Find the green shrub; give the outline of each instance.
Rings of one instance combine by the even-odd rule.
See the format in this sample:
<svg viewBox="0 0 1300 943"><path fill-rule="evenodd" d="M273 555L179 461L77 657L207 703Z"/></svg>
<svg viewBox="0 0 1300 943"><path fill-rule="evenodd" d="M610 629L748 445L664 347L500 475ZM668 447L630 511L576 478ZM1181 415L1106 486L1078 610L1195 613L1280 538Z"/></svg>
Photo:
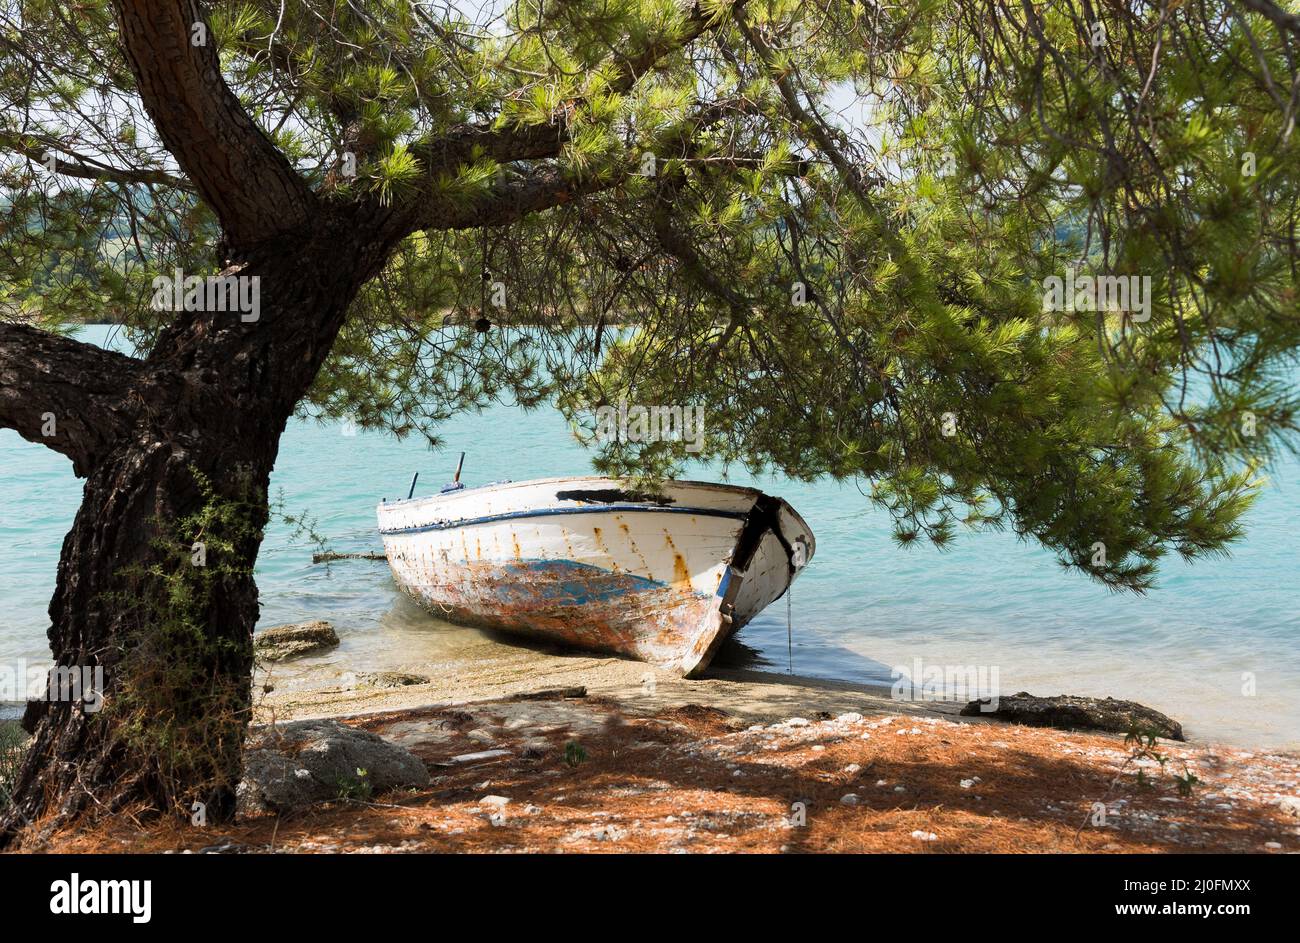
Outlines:
<svg viewBox="0 0 1300 943"><path fill-rule="evenodd" d="M18 723L14 721L0 721L0 807L7 806L11 800L12 790L26 752L27 736Z"/></svg>

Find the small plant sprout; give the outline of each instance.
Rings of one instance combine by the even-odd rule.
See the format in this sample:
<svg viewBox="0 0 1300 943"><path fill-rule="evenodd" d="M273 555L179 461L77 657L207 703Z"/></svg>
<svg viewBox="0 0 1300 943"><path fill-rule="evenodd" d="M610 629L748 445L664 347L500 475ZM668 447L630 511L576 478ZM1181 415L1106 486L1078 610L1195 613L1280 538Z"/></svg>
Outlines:
<svg viewBox="0 0 1300 943"><path fill-rule="evenodd" d="M1192 798L1195 786L1202 782L1182 760L1182 774L1171 773L1168 769L1169 757L1158 750L1157 745L1160 733L1153 729L1134 722L1123 740L1129 753L1111 781L1105 796L1100 800L1091 804L1088 814L1077 830L1076 839L1087 826L1104 827L1106 823L1106 799L1113 792L1128 769L1137 766L1133 781L1138 790L1154 789L1156 784L1139 763L1155 763L1162 773L1169 773L1181 798Z"/></svg>
<svg viewBox="0 0 1300 943"><path fill-rule="evenodd" d="M366 801L372 796L373 786L366 769L358 767L355 771L355 778L342 778L338 784L338 798L342 801Z"/></svg>
<svg viewBox="0 0 1300 943"><path fill-rule="evenodd" d="M583 746L577 741L570 741L565 744L564 753L564 759L566 764L570 767L576 767L587 760L588 756L587 752Z"/></svg>

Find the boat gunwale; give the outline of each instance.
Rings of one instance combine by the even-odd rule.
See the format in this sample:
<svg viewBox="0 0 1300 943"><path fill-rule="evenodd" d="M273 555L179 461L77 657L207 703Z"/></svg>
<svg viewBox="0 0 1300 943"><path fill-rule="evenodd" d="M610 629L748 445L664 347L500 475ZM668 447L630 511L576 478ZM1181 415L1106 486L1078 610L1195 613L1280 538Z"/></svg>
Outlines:
<svg viewBox="0 0 1300 943"><path fill-rule="evenodd" d="M471 493L478 494L503 491L518 487L581 482L612 482L624 487L621 479L602 476L560 476L556 477L492 483L435 494L381 502L378 507L386 508L428 501L439 501ZM760 489L749 486L704 481L665 479L664 484L676 486L688 486L710 491L760 495L764 493Z"/></svg>
<svg viewBox="0 0 1300 943"><path fill-rule="evenodd" d="M397 536L431 531L446 530L497 523L502 521L554 516L619 513L655 513L682 514L723 518L743 521L749 516L750 511L731 511L724 509L703 508L692 506L663 506L648 504L606 504L602 505L571 507L549 507L482 515L477 517L434 521L426 524L386 529L382 527L378 529L381 536Z"/></svg>

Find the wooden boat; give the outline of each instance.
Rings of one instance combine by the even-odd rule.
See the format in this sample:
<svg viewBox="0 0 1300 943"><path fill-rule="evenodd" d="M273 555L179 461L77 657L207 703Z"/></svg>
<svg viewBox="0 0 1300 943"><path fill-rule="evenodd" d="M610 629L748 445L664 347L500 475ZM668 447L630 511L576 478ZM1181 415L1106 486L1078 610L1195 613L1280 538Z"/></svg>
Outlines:
<svg viewBox="0 0 1300 943"><path fill-rule="evenodd" d="M617 480L597 477L566 477L465 488L455 482L437 495L380 503L377 523L397 585L436 614L454 622L487 627L672 666L688 677L704 670L723 641L783 594L814 554L814 538L807 524L785 501L751 488L700 482L667 482L657 494L634 492Z"/></svg>

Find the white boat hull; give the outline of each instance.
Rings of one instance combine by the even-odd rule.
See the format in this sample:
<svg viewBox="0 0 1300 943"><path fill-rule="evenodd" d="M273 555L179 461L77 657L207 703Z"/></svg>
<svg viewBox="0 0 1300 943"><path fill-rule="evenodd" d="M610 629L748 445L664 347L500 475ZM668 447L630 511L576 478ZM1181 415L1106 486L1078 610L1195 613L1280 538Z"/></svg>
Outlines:
<svg viewBox="0 0 1300 943"><path fill-rule="evenodd" d="M500 484L379 505L379 528L397 585L435 613L455 622L491 627L588 649L611 652L674 667L689 676L704 669L722 641L782 594L815 552L811 530L786 502L750 488L694 482L668 482L656 496L632 493L616 480L586 476Z"/></svg>

